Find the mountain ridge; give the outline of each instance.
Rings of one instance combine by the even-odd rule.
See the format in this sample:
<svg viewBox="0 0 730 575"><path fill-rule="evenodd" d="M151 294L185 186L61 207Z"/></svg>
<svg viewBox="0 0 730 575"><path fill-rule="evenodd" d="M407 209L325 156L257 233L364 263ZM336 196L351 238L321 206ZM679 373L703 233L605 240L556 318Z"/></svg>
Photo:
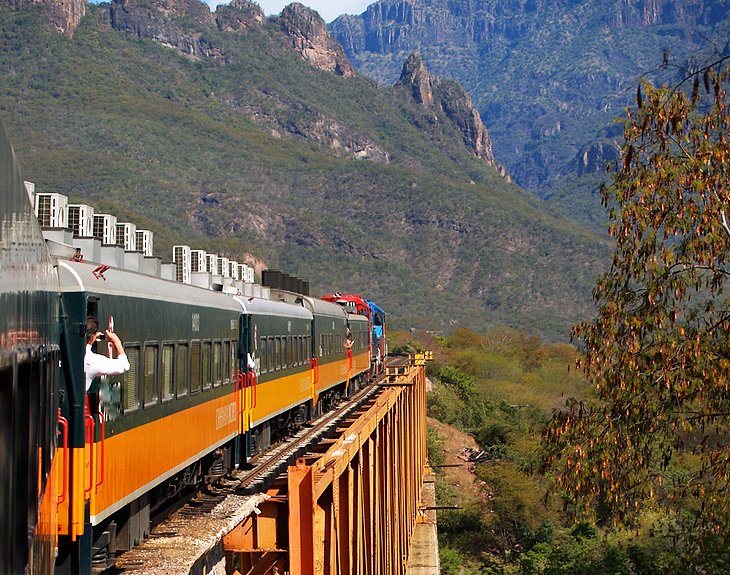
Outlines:
<svg viewBox="0 0 730 575"><path fill-rule="evenodd" d="M383 0L370 5L360 16L343 15L331 23L329 28L359 72L387 85L396 80L401 59L417 50L434 75L459 81L472 99L491 135L496 160L505 166L516 182L541 196L570 202L569 192L582 205L595 190L595 179L604 171L606 163L615 159L620 136L613 127L613 120L633 101L639 79L645 76L658 83L679 81L684 71L716 52L730 54L730 3L725 0L661 0L601 2L596 1L534 0L507 3L496 0ZM593 202L588 214L571 214L600 227L605 219L601 205ZM575 177L589 175L582 186Z"/></svg>
<svg viewBox="0 0 730 575"><path fill-rule="evenodd" d="M448 330L456 326L514 325L563 340L571 323L591 312L590 292L599 262L607 261L607 243L599 237L549 213L543 202L513 185L465 143L464 125L450 118L442 105L426 107L410 98L407 86L380 87L361 75L345 76L316 67L297 52L276 18L261 20L244 0L234 6L224 7L226 26L159 9L150 1L141 6L164 33L131 24L118 31L111 24L111 5L91 5L72 35L57 34L45 7L0 4L2 38L0 72L6 80L0 99L0 114L20 137L15 148L27 178L36 182L38 191L57 191L130 220L159 221L156 242L162 254L174 243L186 243L236 258L251 252L273 267L310 279L314 293L358 290L382 303L395 326ZM454 84L444 83L434 91L434 102L451 101L451 113L474 119ZM191 39L216 51L190 53ZM126 0L127 22L134 22L134 4Z"/></svg>

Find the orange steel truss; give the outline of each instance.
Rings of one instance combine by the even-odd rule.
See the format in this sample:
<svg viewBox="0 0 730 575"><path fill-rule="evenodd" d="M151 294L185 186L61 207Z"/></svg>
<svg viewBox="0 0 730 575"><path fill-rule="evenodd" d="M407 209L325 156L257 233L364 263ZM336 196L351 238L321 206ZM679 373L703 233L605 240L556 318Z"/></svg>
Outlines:
<svg viewBox="0 0 730 575"><path fill-rule="evenodd" d="M313 460L301 457L288 473L288 498L289 572L293 575L335 575L339 574L390 575L405 574L411 540L418 519L422 485L427 466L425 386L425 361L430 358L430 352L414 355L402 365L387 368L385 388L372 406L347 428L325 453Z"/></svg>

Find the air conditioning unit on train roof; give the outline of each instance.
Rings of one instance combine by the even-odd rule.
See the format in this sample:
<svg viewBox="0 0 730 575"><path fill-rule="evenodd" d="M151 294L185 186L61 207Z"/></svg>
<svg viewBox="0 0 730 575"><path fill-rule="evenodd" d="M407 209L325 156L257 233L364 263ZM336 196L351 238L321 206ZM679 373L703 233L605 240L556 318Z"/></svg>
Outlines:
<svg viewBox="0 0 730 575"><path fill-rule="evenodd" d="M208 253L206 254L207 266L207 271L214 275L218 275L218 258L217 254Z"/></svg>
<svg viewBox="0 0 730 575"><path fill-rule="evenodd" d="M208 271L207 253L203 250L191 250L191 270L193 273L206 272Z"/></svg>
<svg viewBox="0 0 730 575"><path fill-rule="evenodd" d="M229 272L228 275L231 278L235 280L240 280L238 266L238 262L234 260L229 260L228 265Z"/></svg>
<svg viewBox="0 0 730 575"><path fill-rule="evenodd" d="M36 216L42 228L46 228L63 229L67 228L67 212L68 200L67 196L56 193L36 193L34 207Z"/></svg>
<svg viewBox="0 0 730 575"><path fill-rule="evenodd" d="M173 263L175 264L176 274L176 281L186 284L191 284L191 248L186 245L177 245L173 247Z"/></svg>
<svg viewBox="0 0 730 575"><path fill-rule="evenodd" d="M136 251L136 224L127 222L122 223L117 223L116 228L116 234L115 243L126 251L133 252L131 251Z"/></svg>
<svg viewBox="0 0 730 575"><path fill-rule="evenodd" d="M117 220L116 216L109 214L93 214L93 229L92 234L94 238L100 240L103 245L116 245L116 230Z"/></svg>
<svg viewBox="0 0 730 575"><path fill-rule="evenodd" d="M93 237L93 228L95 211L93 207L83 204L68 204L68 229L73 233L74 237L83 238L89 238Z"/></svg>
<svg viewBox="0 0 730 575"><path fill-rule="evenodd" d="M229 271L228 267L229 259L226 257L219 256L218 259L218 275L225 277L229 277Z"/></svg>
<svg viewBox="0 0 730 575"><path fill-rule="evenodd" d="M153 232L149 230L136 230L135 234L136 240L136 251L142 253L144 257L153 257Z"/></svg>

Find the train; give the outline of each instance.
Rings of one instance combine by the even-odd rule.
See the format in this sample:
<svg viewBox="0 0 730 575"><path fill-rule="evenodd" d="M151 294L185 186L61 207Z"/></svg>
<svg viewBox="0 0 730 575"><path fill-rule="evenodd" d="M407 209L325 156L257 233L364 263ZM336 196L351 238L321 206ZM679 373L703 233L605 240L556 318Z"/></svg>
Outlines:
<svg viewBox="0 0 730 575"><path fill-rule="evenodd" d="M172 499L250 462L251 458L302 427L370 381L383 367L386 351L383 309L359 296L311 297L306 290L272 284L253 296L237 290L211 289L81 258L50 255L23 182L5 128L0 124L3 170L0 192L2 212L2 279L0 283L0 401L5 415L0 425L2 475L0 509L6 529L0 541L0 562L9 573L92 574L113 566L116 555L140 543L149 535L155 513ZM91 316L121 339L130 366L125 373L96 378L87 391L84 370L86 322ZM96 342L97 353L107 353L105 342Z"/></svg>

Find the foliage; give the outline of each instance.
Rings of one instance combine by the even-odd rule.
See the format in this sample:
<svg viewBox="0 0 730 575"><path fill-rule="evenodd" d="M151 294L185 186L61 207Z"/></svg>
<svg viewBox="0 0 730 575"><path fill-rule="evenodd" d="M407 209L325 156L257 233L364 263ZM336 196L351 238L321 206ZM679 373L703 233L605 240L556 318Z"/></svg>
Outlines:
<svg viewBox="0 0 730 575"><path fill-rule="evenodd" d="M576 523L573 518L577 510L571 496L561 493L544 500L549 478L532 472L539 463L541 433L552 409L570 394L585 402L594 401L595 390L586 382L582 373L565 369L576 360L576 350L566 345L547 344L510 330L498 329L481 334L458 329L438 351L439 360L429 367L433 388L427 397L429 415L454 424L477 440L486 460L472 465L478 489L469 489L466 475L458 475L450 482L445 479L446 469L436 469L438 505L459 505L461 509L438 512L439 541L446 572L463 574L566 575L596 574L635 575L691 575L728 573L726 532L720 532L711 538L694 538L685 521L696 509L686 501L673 503L669 509L646 505L635 517L632 528L611 525L604 504L597 506L594 514ZM671 482L696 465L696 455L682 453L674 457L667 481ZM509 370L484 370L484 357L500 358ZM428 445L455 449L432 432ZM467 400L462 399L459 382L474 381ZM538 369L532 366L534 355L524 351L538 348L541 361ZM516 403L514 397L534 397L534 407Z"/></svg>
<svg viewBox="0 0 730 575"><path fill-rule="evenodd" d="M437 466L443 464L444 460L443 444L437 432L431 428L427 428L427 441L428 461L431 466Z"/></svg>
<svg viewBox="0 0 730 575"><path fill-rule="evenodd" d="M610 208L610 233L617 241L611 269L599 281L593 295L600 308L596 319L576 325L574 335L585 347L582 369L597 391L599 402L571 401L553 417L545 432L545 462L556 467L558 484L587 511L595 503L608 508L615 517L629 519L652 498L671 508L681 504L681 522L692 517L703 534L700 545L708 544L703 562L711 556L727 563L728 551L710 543L719 538L726 546L730 503L727 497L730 474L729 424L730 412L730 302L727 290L730 234L725 215L730 206L730 113L727 96L728 70L706 69L696 75L690 96L678 88L642 86L637 93L637 108L627 112L620 165L616 167L612 185L603 190L604 200Z"/></svg>

